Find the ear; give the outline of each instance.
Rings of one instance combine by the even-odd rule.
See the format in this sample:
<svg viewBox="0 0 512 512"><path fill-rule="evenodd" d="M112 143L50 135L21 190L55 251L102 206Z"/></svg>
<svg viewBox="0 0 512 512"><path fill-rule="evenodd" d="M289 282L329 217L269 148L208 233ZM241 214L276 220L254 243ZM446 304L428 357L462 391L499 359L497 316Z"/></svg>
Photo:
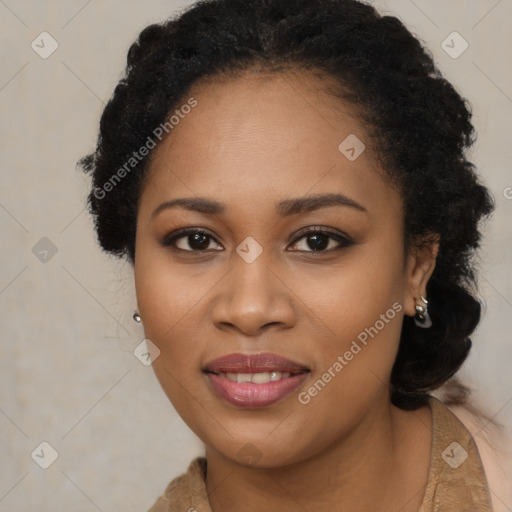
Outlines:
<svg viewBox="0 0 512 512"><path fill-rule="evenodd" d="M405 291L404 304L404 313L409 316L415 316L415 307L422 294L428 300L426 293L426 286L434 270L439 249L439 244L440 236L436 233L424 237L410 248L406 264L406 275L407 287Z"/></svg>

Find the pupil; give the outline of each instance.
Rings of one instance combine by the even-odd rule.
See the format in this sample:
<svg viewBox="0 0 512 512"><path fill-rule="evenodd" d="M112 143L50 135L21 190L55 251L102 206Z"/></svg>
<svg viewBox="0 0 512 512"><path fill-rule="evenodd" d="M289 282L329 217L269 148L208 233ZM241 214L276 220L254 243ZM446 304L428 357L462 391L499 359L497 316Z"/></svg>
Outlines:
<svg viewBox="0 0 512 512"><path fill-rule="evenodd" d="M190 235L193 239L193 243L188 242L192 248L205 249L208 247L208 236L203 234L197 233L196 234ZM194 242L197 243L198 241L198 245L194 246Z"/></svg>
<svg viewBox="0 0 512 512"><path fill-rule="evenodd" d="M326 235L322 234L316 234L308 237L308 240L316 239L316 242L313 242L313 244L308 243L308 244L310 248L315 250L324 249L328 246L328 238Z"/></svg>

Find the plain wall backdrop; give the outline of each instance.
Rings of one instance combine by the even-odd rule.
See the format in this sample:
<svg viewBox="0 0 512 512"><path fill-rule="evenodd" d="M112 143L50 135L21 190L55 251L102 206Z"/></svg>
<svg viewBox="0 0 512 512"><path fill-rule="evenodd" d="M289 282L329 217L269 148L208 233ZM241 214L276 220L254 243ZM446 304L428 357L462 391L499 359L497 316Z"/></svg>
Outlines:
<svg viewBox="0 0 512 512"><path fill-rule="evenodd" d="M125 67L127 49L146 25L163 20L192 2L155 0L128 2L120 0L0 0L0 38L3 56L0 74L0 141L2 170L0 176L0 312L2 329L0 383L0 511L143 511L149 508L172 478L185 471L192 458L202 453L202 444L175 413L149 366L144 366L132 353L144 337L142 328L131 320L135 304L131 267L102 253L96 243L91 219L84 208L90 180L75 168L79 158L94 149L100 115ZM511 66L512 32L507 24L512 17L512 0L391 0L374 2L378 8L398 16L431 50L441 71L472 104L479 139L470 156L495 196L497 209L488 225L479 261L481 271L480 290L487 309L473 340L473 352L460 374L499 422L512 424L512 345L510 335L512 312L512 170L512 77ZM57 456L47 470L40 467ZM457 57L466 40L469 47ZM48 56L53 44L59 47Z"/></svg>

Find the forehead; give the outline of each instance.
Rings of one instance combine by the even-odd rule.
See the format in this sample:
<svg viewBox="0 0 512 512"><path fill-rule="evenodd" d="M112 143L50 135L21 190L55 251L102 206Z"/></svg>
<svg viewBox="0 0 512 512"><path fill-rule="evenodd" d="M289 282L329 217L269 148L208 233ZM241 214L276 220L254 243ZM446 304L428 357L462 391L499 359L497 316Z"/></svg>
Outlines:
<svg viewBox="0 0 512 512"><path fill-rule="evenodd" d="M287 72L273 74L249 72L237 77L203 81L191 88L183 103L192 97L198 104L187 114L181 116L180 121L154 151L146 186L154 200L168 200L174 197L199 195L213 197L225 203L233 202L233 194L244 204L268 200L274 203L281 197L300 196L309 193L340 192L353 195L355 200L378 201L388 195L390 186L375 162L369 138L354 106L341 100L326 92L327 83L317 76Z"/></svg>

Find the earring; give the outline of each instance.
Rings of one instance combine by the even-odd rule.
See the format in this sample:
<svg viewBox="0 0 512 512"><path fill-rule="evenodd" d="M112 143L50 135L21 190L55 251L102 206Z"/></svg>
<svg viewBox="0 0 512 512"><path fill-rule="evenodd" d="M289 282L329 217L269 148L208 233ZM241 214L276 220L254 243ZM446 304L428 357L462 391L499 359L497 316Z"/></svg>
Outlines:
<svg viewBox="0 0 512 512"><path fill-rule="evenodd" d="M133 320L138 323L141 323L141 318L138 312L139 311L135 311L133 315Z"/></svg>
<svg viewBox="0 0 512 512"><path fill-rule="evenodd" d="M417 326L423 328L427 328L431 327L432 323L430 316L428 312L428 302L426 298L420 295L422 301L424 305L420 305L416 304L415 308L416 312L414 319Z"/></svg>

